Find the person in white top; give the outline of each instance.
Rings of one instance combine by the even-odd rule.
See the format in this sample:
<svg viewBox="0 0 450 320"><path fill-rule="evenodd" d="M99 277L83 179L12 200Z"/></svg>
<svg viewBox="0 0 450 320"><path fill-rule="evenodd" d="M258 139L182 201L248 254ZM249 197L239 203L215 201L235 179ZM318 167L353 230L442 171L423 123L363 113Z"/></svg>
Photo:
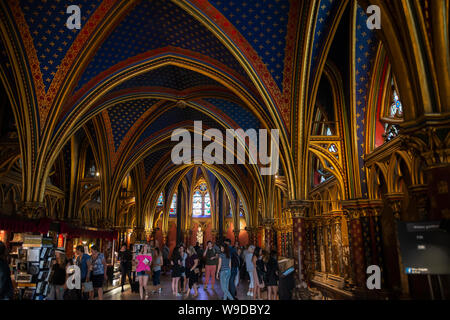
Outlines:
<svg viewBox="0 0 450 320"><path fill-rule="evenodd" d="M251 244L247 250L246 249L245 255L245 259L246 269L249 275L250 279L249 291L248 291L247 295L249 296L253 296L254 281L254 277L253 272L255 266L254 265L252 260L255 248L256 247L252 245Z"/></svg>

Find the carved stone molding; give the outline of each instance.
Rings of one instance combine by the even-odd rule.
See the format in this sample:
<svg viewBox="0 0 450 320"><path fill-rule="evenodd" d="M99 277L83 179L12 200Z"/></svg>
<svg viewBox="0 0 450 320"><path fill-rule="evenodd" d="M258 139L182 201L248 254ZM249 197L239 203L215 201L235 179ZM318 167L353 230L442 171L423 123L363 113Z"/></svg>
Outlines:
<svg viewBox="0 0 450 320"><path fill-rule="evenodd" d="M402 144L402 149L409 150L416 156L422 158L428 167L429 168L440 166L447 166L450 162L450 148L448 134L450 126L446 125L440 127L436 125L437 126L429 126L413 132L408 132L408 134L402 134L400 137Z"/></svg>

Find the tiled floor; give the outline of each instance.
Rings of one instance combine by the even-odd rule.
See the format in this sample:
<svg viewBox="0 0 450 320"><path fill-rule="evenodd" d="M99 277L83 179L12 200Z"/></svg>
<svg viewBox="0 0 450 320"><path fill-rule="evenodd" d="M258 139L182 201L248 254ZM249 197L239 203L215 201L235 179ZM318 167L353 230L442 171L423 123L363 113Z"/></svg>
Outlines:
<svg viewBox="0 0 450 320"><path fill-rule="evenodd" d="M152 288L150 280L149 283L149 295L148 300L183 300L183 297L177 297L172 294L171 285L171 275L161 275L162 293L157 293L155 294L151 293ZM199 286L199 294L196 300L221 300L223 296L219 281L217 279L214 289L211 289L210 283L205 291L203 288L203 278ZM138 293L132 293L129 285L125 285L125 292L122 293L120 287L106 293L104 297L105 300L139 300L140 298ZM240 300L250 300L252 297L247 296L248 286L248 281L242 280L237 289L238 294L237 297ZM191 291L191 296L187 299L192 300L193 288ZM265 291L262 296L265 296Z"/></svg>

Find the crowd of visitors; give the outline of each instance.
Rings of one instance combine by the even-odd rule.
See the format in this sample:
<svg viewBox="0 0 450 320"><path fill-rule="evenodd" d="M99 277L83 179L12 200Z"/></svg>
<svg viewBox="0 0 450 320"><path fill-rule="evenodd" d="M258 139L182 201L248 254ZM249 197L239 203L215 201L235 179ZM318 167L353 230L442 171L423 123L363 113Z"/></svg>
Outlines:
<svg viewBox="0 0 450 320"><path fill-rule="evenodd" d="M196 246L189 246L186 251L183 243L173 249L172 254L167 246L163 246L163 269L167 275L170 271L172 280L172 295L188 298L194 288L193 298L197 297L199 283L202 279L202 271L204 267L203 289L208 290L210 284L210 289L213 290L217 279L220 284L224 300L238 300L237 288L243 280L248 280L249 288L247 295L256 299L263 299L262 291L267 288L267 299L272 300L278 299L278 292L279 272L277 252L272 250L269 254L260 248L251 245L246 248L240 247L238 242L233 245L231 240L225 239L222 243L208 241L203 249L197 242Z"/></svg>
<svg viewBox="0 0 450 320"><path fill-rule="evenodd" d="M251 245L242 248L237 242L233 245L229 238L222 241L208 241L204 247L198 243L194 246L186 246L181 243L171 250L166 244L159 248L153 242L142 245L139 252L132 252L126 245L122 245L118 253L121 275L121 291L125 291L124 287L128 279L132 291L139 292L140 299L149 299L150 293L157 294L162 292L161 281L161 274L170 275L172 294L177 297L196 298L199 294L199 286L203 281L203 290L213 290L217 280L223 293L223 300L239 300L237 287L248 281L248 296L254 299L263 299L262 292L267 291L266 298L270 300L278 300L278 292L279 272L277 251L265 252L261 248ZM78 299L92 300L95 296L102 301L104 284L107 279L107 265L104 254L95 245L90 248L90 254L85 252L85 246L76 246L75 258L67 259L63 249L57 249L52 268L53 272L48 300ZM11 299L13 292L9 270L6 260L6 246L0 242L0 299ZM81 290L68 290L66 283L71 271L69 267L73 265L79 266L81 276ZM150 278L153 290L148 290Z"/></svg>

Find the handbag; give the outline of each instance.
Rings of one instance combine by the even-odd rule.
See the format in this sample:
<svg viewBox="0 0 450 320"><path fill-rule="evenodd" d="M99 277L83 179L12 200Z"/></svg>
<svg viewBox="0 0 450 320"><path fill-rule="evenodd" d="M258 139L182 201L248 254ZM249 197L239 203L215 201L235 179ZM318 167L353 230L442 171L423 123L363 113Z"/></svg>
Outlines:
<svg viewBox="0 0 450 320"><path fill-rule="evenodd" d="M83 283L82 288L82 292L84 293L88 293L93 291L94 290L93 287L93 283L91 281Z"/></svg>

